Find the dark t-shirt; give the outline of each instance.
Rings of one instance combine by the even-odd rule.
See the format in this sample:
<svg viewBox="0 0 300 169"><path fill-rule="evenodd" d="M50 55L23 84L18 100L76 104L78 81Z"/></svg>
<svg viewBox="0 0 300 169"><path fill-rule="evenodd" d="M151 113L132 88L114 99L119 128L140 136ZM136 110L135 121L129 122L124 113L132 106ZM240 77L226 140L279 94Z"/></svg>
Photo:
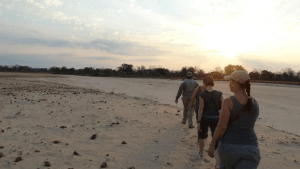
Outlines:
<svg viewBox="0 0 300 169"><path fill-rule="evenodd" d="M205 91L200 93L200 96L204 101L203 113L202 116L219 116L218 110L221 109L221 102L222 92L215 90L211 91L213 92L208 92L206 89ZM211 95L212 99L210 98L209 94Z"/></svg>

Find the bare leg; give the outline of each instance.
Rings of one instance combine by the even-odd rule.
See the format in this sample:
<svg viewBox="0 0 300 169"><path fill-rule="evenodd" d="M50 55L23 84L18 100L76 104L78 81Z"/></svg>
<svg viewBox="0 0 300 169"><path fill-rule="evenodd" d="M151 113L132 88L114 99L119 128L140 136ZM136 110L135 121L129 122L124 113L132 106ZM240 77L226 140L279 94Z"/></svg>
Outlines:
<svg viewBox="0 0 300 169"><path fill-rule="evenodd" d="M199 152L203 154L205 144L206 140L207 139L199 139Z"/></svg>

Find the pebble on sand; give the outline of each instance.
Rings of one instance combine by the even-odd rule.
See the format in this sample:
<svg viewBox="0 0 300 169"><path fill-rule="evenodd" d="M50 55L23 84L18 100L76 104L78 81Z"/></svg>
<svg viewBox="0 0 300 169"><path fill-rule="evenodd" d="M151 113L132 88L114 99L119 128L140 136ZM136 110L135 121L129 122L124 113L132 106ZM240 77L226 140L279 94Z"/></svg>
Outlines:
<svg viewBox="0 0 300 169"><path fill-rule="evenodd" d="M50 167L51 166L50 162L46 161L44 163L46 167Z"/></svg>
<svg viewBox="0 0 300 169"><path fill-rule="evenodd" d="M107 168L107 166L108 166L106 162L103 162L101 166L99 167L103 168Z"/></svg>
<svg viewBox="0 0 300 169"><path fill-rule="evenodd" d="M18 162L23 160L22 157L17 157L15 160L15 162Z"/></svg>
<svg viewBox="0 0 300 169"><path fill-rule="evenodd" d="M98 134L95 134L91 136L91 139L94 140L96 139L97 135Z"/></svg>

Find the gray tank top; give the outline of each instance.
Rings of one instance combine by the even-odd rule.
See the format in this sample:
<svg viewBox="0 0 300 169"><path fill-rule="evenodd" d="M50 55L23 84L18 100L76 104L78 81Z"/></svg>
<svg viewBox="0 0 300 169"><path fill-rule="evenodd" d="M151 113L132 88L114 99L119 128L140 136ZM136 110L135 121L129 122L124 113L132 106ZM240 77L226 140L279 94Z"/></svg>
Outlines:
<svg viewBox="0 0 300 169"><path fill-rule="evenodd" d="M245 145L258 145L257 138L254 128L257 117L258 119L259 113L259 107L257 102L254 98L254 101L253 106L250 114L249 111L245 111L242 115L238 120L236 120L227 126L227 129L221 139L222 143L232 144ZM228 120L232 120L235 116L241 112L244 106L233 96L230 97L233 103L233 107L230 113L230 119Z"/></svg>

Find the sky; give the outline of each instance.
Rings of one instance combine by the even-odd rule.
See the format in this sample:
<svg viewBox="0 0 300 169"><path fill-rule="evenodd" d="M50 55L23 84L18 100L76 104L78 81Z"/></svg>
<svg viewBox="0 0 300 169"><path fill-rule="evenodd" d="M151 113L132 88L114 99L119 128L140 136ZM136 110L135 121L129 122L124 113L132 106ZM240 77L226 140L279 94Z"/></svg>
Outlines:
<svg viewBox="0 0 300 169"><path fill-rule="evenodd" d="M131 64L135 66L162 67L172 70L178 70L185 66L197 67L209 72L219 66L223 68L229 64L240 64L249 71L256 69L278 72L288 68L299 71L300 59L300 0L294 0L169 0L24 0L0 0L0 65L18 65L49 68L53 66L75 68L93 67L98 68L116 68L123 63Z"/></svg>

